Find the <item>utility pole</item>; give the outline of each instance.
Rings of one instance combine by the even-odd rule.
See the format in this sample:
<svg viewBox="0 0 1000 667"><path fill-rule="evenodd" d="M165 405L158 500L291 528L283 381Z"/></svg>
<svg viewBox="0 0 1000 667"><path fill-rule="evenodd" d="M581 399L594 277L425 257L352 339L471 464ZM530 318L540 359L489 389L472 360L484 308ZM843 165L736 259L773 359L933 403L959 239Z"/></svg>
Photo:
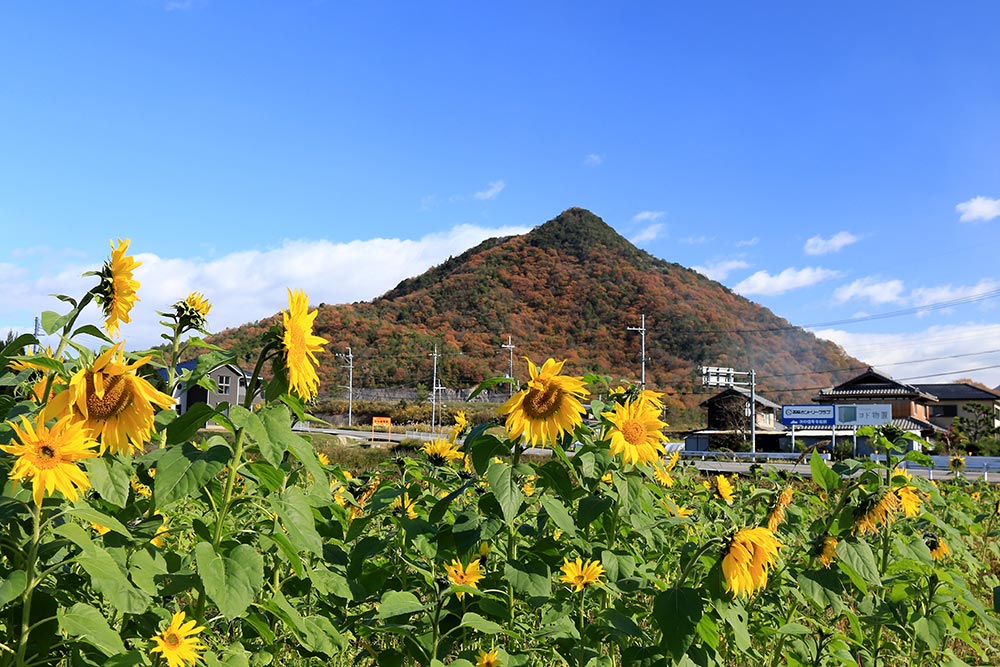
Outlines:
<svg viewBox="0 0 1000 667"><path fill-rule="evenodd" d="M507 344L502 344L500 348L509 350L509 370L507 376L507 378L513 379L513 352L515 347L512 343L511 337L509 334ZM513 396L513 382L508 383L509 392L509 396Z"/></svg>
<svg viewBox="0 0 1000 667"><path fill-rule="evenodd" d="M701 367L703 385L721 387L750 386L750 403L748 408L750 420L751 442L751 454L756 454L756 377L754 368L748 371L737 371L733 368L721 367ZM737 381L735 376L748 376L748 381Z"/></svg>
<svg viewBox="0 0 1000 667"><path fill-rule="evenodd" d="M434 361L433 366L432 385L431 389L432 393L432 419L431 424L432 432L436 432L436 413L437 393L440 388L444 388L438 386L437 375L437 362L439 355L436 343L432 355Z"/></svg>
<svg viewBox="0 0 1000 667"><path fill-rule="evenodd" d="M348 346L346 355L344 354L337 354L336 356L343 358L347 360L347 365L343 366L349 370L349 384L343 388L348 388L349 403L348 422L348 427L352 426L353 387L353 354L350 346Z"/></svg>
<svg viewBox="0 0 1000 667"><path fill-rule="evenodd" d="M641 336L641 367L640 388L645 391L645 364L646 360L645 349L645 336L646 332L645 323L645 315L641 314L641 327L627 327L627 331L639 331Z"/></svg>

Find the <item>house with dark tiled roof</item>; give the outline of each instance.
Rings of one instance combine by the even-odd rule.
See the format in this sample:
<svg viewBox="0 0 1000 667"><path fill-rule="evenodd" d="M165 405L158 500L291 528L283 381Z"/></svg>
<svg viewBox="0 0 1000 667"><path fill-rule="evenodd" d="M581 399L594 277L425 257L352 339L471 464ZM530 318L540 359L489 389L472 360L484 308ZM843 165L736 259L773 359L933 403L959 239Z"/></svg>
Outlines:
<svg viewBox="0 0 1000 667"><path fill-rule="evenodd" d="M183 414L195 404L204 403L214 408L224 403L231 405L242 404L245 400L248 382L251 379L247 373L233 363L223 363L207 371L204 376L210 382L179 383L172 394L178 402L176 408L179 414ZM176 370L181 379L195 369L199 360L194 359L179 363ZM166 382L166 371L161 369L159 373ZM260 402L259 396L253 403Z"/></svg>
<svg viewBox="0 0 1000 667"><path fill-rule="evenodd" d="M738 385L725 389L702 402L700 406L707 410L706 428L688 433L685 437L685 449L689 451L703 451L714 448L731 446L734 441L750 440L751 391ZM758 392L755 396L755 426L757 447L758 451L778 451L779 437L785 434L785 428L780 422L781 406L763 397Z"/></svg>
<svg viewBox="0 0 1000 667"><path fill-rule="evenodd" d="M970 418L974 415L969 409L970 404L980 405L992 410L994 427L1000 428L1000 391L993 390L966 382L952 382L954 383L914 384L918 389L926 393L933 395L939 400L929 407L929 421L942 429L949 429L956 417Z"/></svg>
<svg viewBox="0 0 1000 667"><path fill-rule="evenodd" d="M946 430L931 421L931 408L940 402L938 397L916 385L911 385L894 379L869 367L865 372L839 385L821 390L812 400L821 404L891 404L891 423L897 427L926 439L932 440Z"/></svg>

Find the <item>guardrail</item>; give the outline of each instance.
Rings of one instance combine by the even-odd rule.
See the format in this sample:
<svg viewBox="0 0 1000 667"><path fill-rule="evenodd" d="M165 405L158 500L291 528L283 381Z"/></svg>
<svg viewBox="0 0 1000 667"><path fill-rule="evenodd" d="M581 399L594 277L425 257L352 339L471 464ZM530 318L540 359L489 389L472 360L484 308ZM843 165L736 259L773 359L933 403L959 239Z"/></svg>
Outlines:
<svg viewBox="0 0 1000 667"><path fill-rule="evenodd" d="M742 461L742 462L759 460L766 461L776 460L783 461L795 461L801 458L807 463L810 455L803 458L802 454L798 452L734 452L709 450L697 451L680 450L681 457L685 459ZM820 453L820 457L825 461L830 461L830 453Z"/></svg>

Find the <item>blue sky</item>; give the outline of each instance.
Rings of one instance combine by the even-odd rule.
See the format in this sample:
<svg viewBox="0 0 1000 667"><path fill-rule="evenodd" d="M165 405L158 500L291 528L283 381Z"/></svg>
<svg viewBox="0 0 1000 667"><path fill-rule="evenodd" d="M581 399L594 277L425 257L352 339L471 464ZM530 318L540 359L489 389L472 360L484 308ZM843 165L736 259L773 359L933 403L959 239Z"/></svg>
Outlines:
<svg viewBox="0 0 1000 667"><path fill-rule="evenodd" d="M696 3L242 2L157 0L51 3L21 1L0 4L0 223L9 241L0 252L0 329L27 330L36 311L59 308L51 292L78 294L91 285L78 274L100 267L114 238L130 238L143 286L134 324L122 330L131 347L156 343L155 312L196 289L214 302L210 328L219 329L273 314L286 303L286 287L305 288L314 304L365 300L490 236L523 232L572 206L587 207L652 255L697 269L800 326L904 311L912 314L811 328L895 377L933 382L965 377L1000 385L1000 278L996 250L1000 244L1000 6L995 3ZM965 298L970 302L946 308L917 309Z"/></svg>

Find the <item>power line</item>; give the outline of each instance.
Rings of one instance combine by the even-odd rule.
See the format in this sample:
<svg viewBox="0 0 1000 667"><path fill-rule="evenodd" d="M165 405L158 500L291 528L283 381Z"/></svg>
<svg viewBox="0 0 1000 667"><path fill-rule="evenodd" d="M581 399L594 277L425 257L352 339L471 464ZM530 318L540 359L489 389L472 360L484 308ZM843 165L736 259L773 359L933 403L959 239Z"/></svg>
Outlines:
<svg viewBox="0 0 1000 667"><path fill-rule="evenodd" d="M1000 352L1000 349L995 349L973 353L966 353L936 357L930 357L926 358L872 365L881 368L891 366L907 365L960 358L974 356L979 356L996 353ZM831 373L844 371L863 370L868 366L859 366L855 367L837 368L811 371L794 373L763 375L759 376L761 378L789 377L822 373Z"/></svg>

